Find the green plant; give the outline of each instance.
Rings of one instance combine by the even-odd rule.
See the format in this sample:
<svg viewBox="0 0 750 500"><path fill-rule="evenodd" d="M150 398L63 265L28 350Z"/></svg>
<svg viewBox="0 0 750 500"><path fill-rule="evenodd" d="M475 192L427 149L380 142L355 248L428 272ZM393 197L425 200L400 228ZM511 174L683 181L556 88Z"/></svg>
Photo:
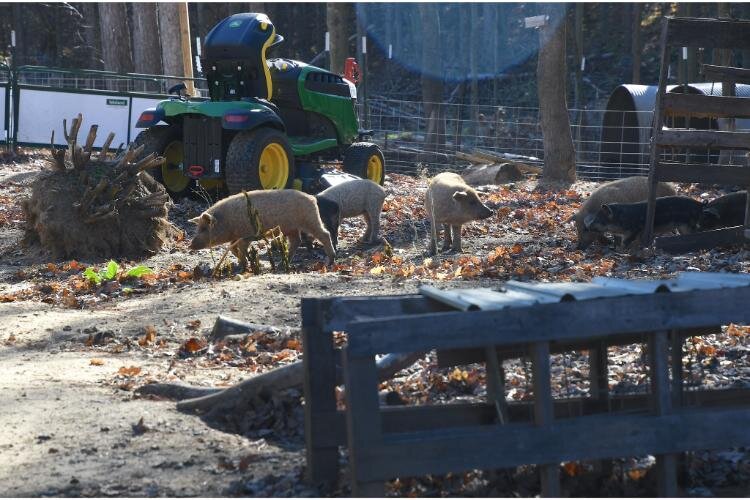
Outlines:
<svg viewBox="0 0 750 500"><path fill-rule="evenodd" d="M85 271L82 274L84 278L88 279L91 284L100 285L102 282L109 281L116 279L131 278L140 278L144 276L155 272L146 266L140 265L120 273L120 268L116 261L110 260L105 268L97 271L92 267L87 267Z"/></svg>

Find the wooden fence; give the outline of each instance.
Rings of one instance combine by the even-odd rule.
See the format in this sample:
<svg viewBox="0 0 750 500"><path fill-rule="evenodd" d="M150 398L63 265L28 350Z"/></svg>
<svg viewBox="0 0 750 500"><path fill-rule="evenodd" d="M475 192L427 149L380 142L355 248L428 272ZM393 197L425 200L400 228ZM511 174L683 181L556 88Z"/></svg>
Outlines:
<svg viewBox="0 0 750 500"><path fill-rule="evenodd" d="M750 390L683 391L682 377L682 349L685 337L717 333L721 324L750 322L750 287L741 287L599 298L595 300L549 303L500 310L463 312L419 295L302 300L305 377L305 404L308 478L314 482L338 480L338 446L348 446L353 495L383 496L385 480L421 475L539 464L543 496L560 496L559 465L561 461L602 459L652 454L657 456L658 491L661 496L677 496L676 457L682 451L750 446ZM376 354L402 352L426 352L436 348L442 365L482 361L487 363L488 399L487 403L431 405L411 407L379 407ZM648 395L612 396L607 389L607 347L636 342L648 343L651 390ZM589 398L556 400L551 396L550 353L572 350L589 350L591 391ZM534 402L506 404L501 360L527 355L532 361ZM343 380L346 386L346 411L336 410L335 392L339 357L343 358ZM346 330L349 344L341 352L334 347L333 332Z"/></svg>

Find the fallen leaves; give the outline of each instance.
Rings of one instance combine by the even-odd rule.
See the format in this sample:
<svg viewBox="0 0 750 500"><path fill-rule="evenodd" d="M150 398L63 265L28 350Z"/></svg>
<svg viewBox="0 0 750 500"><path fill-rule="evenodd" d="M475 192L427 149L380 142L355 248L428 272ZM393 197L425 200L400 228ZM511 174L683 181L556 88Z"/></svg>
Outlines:
<svg viewBox="0 0 750 500"><path fill-rule="evenodd" d="M181 352L188 354L194 354L202 350L207 347L207 343L205 340L194 337L191 337L182 344L180 348Z"/></svg>
<svg viewBox="0 0 750 500"><path fill-rule="evenodd" d="M142 347L144 347L154 342L157 334L156 328L152 325L147 325L144 329L144 335L138 340L138 344Z"/></svg>
<svg viewBox="0 0 750 500"><path fill-rule="evenodd" d="M141 372L141 368L137 366L123 366L118 369L118 374L128 377L133 377L139 375Z"/></svg>
<svg viewBox="0 0 750 500"><path fill-rule="evenodd" d="M102 359L94 358L90 360L90 365L95 366L102 366L104 365L104 361Z"/></svg>

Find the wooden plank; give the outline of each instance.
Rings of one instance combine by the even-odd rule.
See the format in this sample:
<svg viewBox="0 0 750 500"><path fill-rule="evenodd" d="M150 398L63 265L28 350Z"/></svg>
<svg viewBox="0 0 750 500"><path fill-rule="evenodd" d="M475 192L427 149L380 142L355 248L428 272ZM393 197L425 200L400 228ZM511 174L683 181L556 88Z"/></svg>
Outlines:
<svg viewBox="0 0 750 500"><path fill-rule="evenodd" d="M316 299L302 299L301 305L302 319L302 328L301 333L304 353L303 360L303 368L305 375L303 388L305 400L304 409L305 413L306 469L306 479L315 484L323 482L334 482L338 480L338 447L334 444L321 443L317 434L311 431L322 414L336 411L335 389L336 375L336 363L332 335L321 328L326 307L331 301Z"/></svg>
<svg viewBox="0 0 750 500"><path fill-rule="evenodd" d="M355 357L347 350L344 357L344 376L346 388L346 405L347 437L350 461L352 492L353 496L362 497L385 497L385 488L383 482L366 478L367 472L367 464L361 461L361 456L371 446L380 444L382 440L382 423L379 408L377 371L374 356Z"/></svg>
<svg viewBox="0 0 750 500"><path fill-rule="evenodd" d="M364 480L371 481L428 474L439 474L477 469L509 468L525 464L542 463L673 453L684 451L750 446L750 433L746 431L750 422L750 408L728 410L700 411L683 411L662 416L626 416L600 415L555 421L550 426L538 427L528 424L519 424L421 432L385 437L383 444L370 447L363 451L360 457Z"/></svg>
<svg viewBox="0 0 750 500"><path fill-rule="evenodd" d="M482 362L486 360L484 349L478 348L463 348L459 349L437 349L438 368L443 368ZM550 342L551 353L555 354L573 351L580 351L595 348L600 343L598 339L575 342L571 341L563 342ZM613 347L646 342L645 333L634 333L636 334L609 335L606 340L606 344ZM721 326L713 326L678 330L681 338L721 333ZM515 348L497 347L498 356L504 359L515 359L524 357L527 353L523 348Z"/></svg>
<svg viewBox="0 0 750 500"><path fill-rule="evenodd" d="M495 407L498 420L503 424L508 423L508 416L507 403L505 393L505 379L502 364L502 359L498 357L496 348L492 345L484 349L485 353L486 367L486 388L488 403Z"/></svg>
<svg viewBox="0 0 750 500"><path fill-rule="evenodd" d="M672 384L672 403L674 407L680 407L683 403L683 361L682 363L684 338L677 329L670 332L670 345Z"/></svg>
<svg viewBox="0 0 750 500"><path fill-rule="evenodd" d="M662 101L666 93L670 56L668 44L669 22L668 17L663 17L661 23L660 48L660 65L659 82L655 102L651 137L655 137L661 129L664 122L664 113ZM648 183L649 189L647 200L647 209L645 225L641 240L641 246L650 246L653 239L653 227L655 216L655 201L658 182L655 176L655 171L661 150L658 144L652 142L650 150L650 163Z"/></svg>
<svg viewBox="0 0 750 500"><path fill-rule="evenodd" d="M421 295L398 295L394 296L337 297L332 302L324 324L325 329L331 331L345 331L349 322L365 317L377 317L407 314L423 314L433 312L450 311L450 307L437 301L431 300Z"/></svg>
<svg viewBox="0 0 750 500"><path fill-rule="evenodd" d="M665 113L669 115L686 116L701 118L727 117L746 118L750 118L750 98L713 96L708 95L696 94L666 93L663 98L664 108Z"/></svg>
<svg viewBox="0 0 750 500"><path fill-rule="evenodd" d="M696 182L722 184L725 185L746 185L750 184L750 168L734 166L712 165L681 165L664 163L660 163L656 168L656 177L658 181L690 183Z"/></svg>
<svg viewBox="0 0 750 500"><path fill-rule="evenodd" d="M667 331L663 330L655 332L650 336L648 344L649 348L651 392L652 407L655 415L660 416L669 415L672 411L669 379L668 346ZM659 496L668 498L677 496L677 476L676 472L677 456L673 454L656 454L656 462L657 484Z"/></svg>
<svg viewBox="0 0 750 500"><path fill-rule="evenodd" d="M744 226L735 226L737 227L724 228L685 235L671 236L656 238L655 243L656 248L669 253L683 253L703 249L710 249L723 246L728 246L740 244L747 241L744 235Z"/></svg>
<svg viewBox="0 0 750 500"><path fill-rule="evenodd" d="M534 401L534 422L536 426L542 427L550 425L554 419L554 407L551 389L550 356L549 344L545 342L539 342L529 345L532 362ZM539 466L541 485L541 496L548 498L560 497L560 487L559 462L543 462Z"/></svg>
<svg viewBox="0 0 750 500"><path fill-rule="evenodd" d="M706 81L750 84L750 69L704 64L702 67L702 71Z"/></svg>
<svg viewBox="0 0 750 500"><path fill-rule="evenodd" d="M750 22L746 21L706 18L670 18L668 22L669 31L668 38L670 47L697 47L725 49L750 49Z"/></svg>
<svg viewBox="0 0 750 500"><path fill-rule="evenodd" d="M609 398L608 381L608 361L607 350L608 344L604 341L600 341L593 347L588 349L589 353L589 368L590 394L592 398L602 402L605 407Z"/></svg>
<svg viewBox="0 0 750 500"><path fill-rule="evenodd" d="M484 346L490 344L509 346L544 341L583 341L609 335L645 332L654 329L689 328L750 321L750 309L746 306L750 297L750 287L614 297L587 301L543 304L530 307L512 308L497 311L453 312L390 317L374 320L357 321L350 325L347 349L353 354L362 355L392 352L424 352L436 347L443 349ZM707 309L704 304L713 304Z"/></svg>
<svg viewBox="0 0 750 500"><path fill-rule="evenodd" d="M381 407L384 434L411 432L471 426L491 425L495 423L495 408L485 403L454 403L430 405ZM555 419L561 419L591 415L608 411L613 413L622 412L632 413L636 412L647 413L649 408L649 396L641 393L636 395L612 395L606 407L591 398L571 398L554 400ZM711 408L747 405L750 400L750 389L723 389L725 390L691 391L686 393L686 407L695 408ZM310 432L316 433L317 442L322 446L346 446L346 419L343 410L319 414ZM507 407L509 417L506 422L533 422L533 402L510 402Z"/></svg>
<svg viewBox="0 0 750 500"><path fill-rule="evenodd" d="M750 149L750 132L737 132L713 130L702 130L671 129L667 130L660 130L656 132L654 143L662 147L682 147L690 149Z"/></svg>

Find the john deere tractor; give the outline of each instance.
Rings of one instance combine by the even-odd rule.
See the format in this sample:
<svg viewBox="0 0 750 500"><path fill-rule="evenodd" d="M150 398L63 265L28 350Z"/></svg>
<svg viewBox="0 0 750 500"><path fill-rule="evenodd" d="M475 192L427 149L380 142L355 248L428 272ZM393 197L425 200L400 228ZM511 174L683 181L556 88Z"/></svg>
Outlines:
<svg viewBox="0 0 750 500"><path fill-rule="evenodd" d="M155 175L173 196L185 194L198 182L207 188L225 185L230 194L245 190L297 188L313 193L338 182L330 176L353 175L383 184L385 169L383 154L377 145L364 141L372 132L360 129L356 112L356 89L353 83L329 71L297 61L281 58L266 59L267 50L283 41L266 14L244 13L230 16L216 25L206 37L201 62L209 89L210 100L185 98L182 83L169 90L176 95L141 113L136 126L144 129L136 139L136 144L145 146L143 154L155 152L164 156L167 161ZM343 174L335 174L324 166L343 159Z"/></svg>

